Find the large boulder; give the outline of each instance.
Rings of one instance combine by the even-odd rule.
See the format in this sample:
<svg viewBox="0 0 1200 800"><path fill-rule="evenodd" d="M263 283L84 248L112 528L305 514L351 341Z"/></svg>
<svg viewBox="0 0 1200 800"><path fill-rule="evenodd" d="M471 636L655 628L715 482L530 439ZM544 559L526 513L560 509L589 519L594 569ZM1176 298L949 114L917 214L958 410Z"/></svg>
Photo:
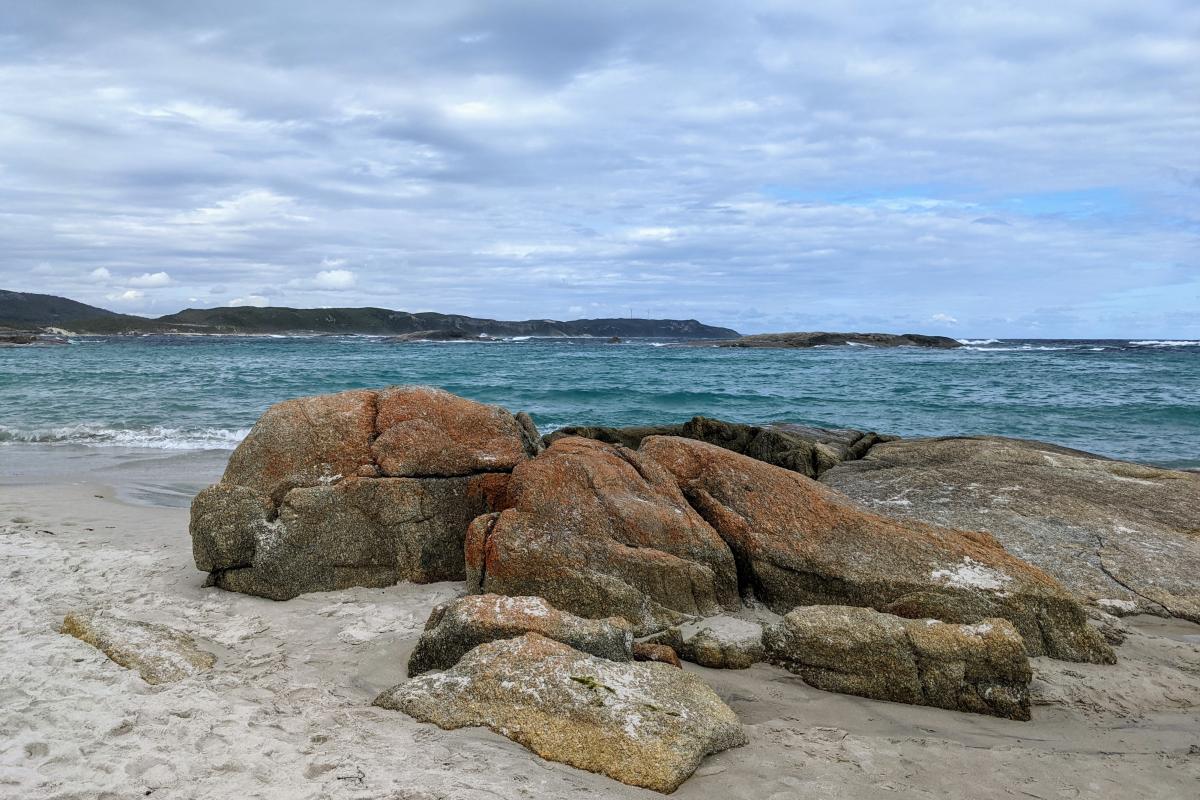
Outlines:
<svg viewBox="0 0 1200 800"><path fill-rule="evenodd" d="M468 588L471 592L542 596L558 608L591 618L620 615L632 623L639 637L694 616L708 616L739 605L735 564L729 549L713 529L689 506L670 474L653 461L625 448L582 438L560 439L536 459L520 463L512 474L508 492L509 510L476 518L468 533L466 551Z"/></svg>
<svg viewBox="0 0 1200 800"><path fill-rule="evenodd" d="M486 642L514 638L532 632L565 644L577 650L613 661L629 661L632 657L633 634L630 624L620 617L597 620L589 620L558 610L539 597L515 597L488 594L463 597L435 607L408 662L408 675L412 677L431 670L450 669L470 650Z"/></svg>
<svg viewBox="0 0 1200 800"><path fill-rule="evenodd" d="M669 794L693 773L705 755L747 743L746 736L734 713L698 677L661 663L618 663L586 654L532 632L518 638L485 643L472 650L448 671L417 677L381 693L374 705L402 712L445 729L485 726L523 745L542 757L606 775L625 783Z"/></svg>
<svg viewBox="0 0 1200 800"><path fill-rule="evenodd" d="M821 481L880 512L936 524L987 531L1010 551L1051 574L1078 595L1113 613L1148 613L1175 616L1200 623L1200 491L1200 475L1112 460L1044 443L996 437L961 437L905 440L878 445L860 462L843 464L823 475Z"/></svg>
<svg viewBox="0 0 1200 800"><path fill-rule="evenodd" d="M589 426L562 428L544 437L550 443L569 436L579 436L637 449L645 438L656 435L675 436L706 442L814 478L842 461L860 458L877 442L892 441L895 437L848 429L826 429L783 423L763 426L735 423L698 416L683 424L618 428Z"/></svg>
<svg viewBox="0 0 1200 800"><path fill-rule="evenodd" d="M150 684L160 684L178 681L211 669L217 661L214 655L199 648L192 638L181 632L163 625L128 619L104 612L90 610L69 612L65 617L60 631L96 648L121 667L138 671L143 680Z"/></svg>
<svg viewBox="0 0 1200 800"><path fill-rule="evenodd" d="M1115 659L1111 649L1087 623L1085 613L1073 596L1051 577L1008 553L989 534L948 529L911 521L886 518L862 509L845 497L808 478L708 444L675 437L650 437L643 442L640 453L673 473L690 502L730 546L737 561L741 585L780 614L802 605L828 604L864 606L908 617L931 617L950 622L969 623L996 616L1010 620L1022 634L1031 655L1046 655L1066 660L1109 663Z"/></svg>
<svg viewBox="0 0 1200 800"><path fill-rule="evenodd" d="M934 620L910 620L860 607L832 606L809 606L793 610L778 624L768 627L764 639L771 660L800 675L808 683L820 689L891 701L978 713L1019 720L1030 720L1029 685L1033 676L1020 635L1006 619L988 619L972 625L947 624Z"/></svg>
<svg viewBox="0 0 1200 800"><path fill-rule="evenodd" d="M269 408L232 456L221 482L201 492L193 501L190 528L197 567L211 573L211 583L227 589L278 599L354 586L385 586L405 579L420 582L464 579L463 545L466 529L475 516L507 507L508 472L516 464L533 456L540 446L530 420L519 420L504 409L473 402L429 387L394 387L380 391L360 390L287 401Z"/></svg>
<svg viewBox="0 0 1200 800"><path fill-rule="evenodd" d="M479 475L467 477L430 479L392 478L350 478L328 485L294 489L286 494L273 516L262 504L239 495L244 488L219 484L200 493L192 503L193 548L198 567L210 572L213 586L282 601L312 591L330 591L357 586L388 586L403 580L422 583L465 578L463 551L466 530L475 517L492 510L490 487L496 476Z"/></svg>

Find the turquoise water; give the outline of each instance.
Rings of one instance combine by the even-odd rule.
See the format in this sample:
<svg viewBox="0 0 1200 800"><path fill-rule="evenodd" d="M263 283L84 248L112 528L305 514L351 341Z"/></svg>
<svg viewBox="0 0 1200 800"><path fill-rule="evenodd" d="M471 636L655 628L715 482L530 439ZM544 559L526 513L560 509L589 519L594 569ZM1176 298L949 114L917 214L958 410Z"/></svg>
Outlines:
<svg viewBox="0 0 1200 800"><path fill-rule="evenodd" d="M75 340L70 346L0 349L0 442L36 442L183 449L231 448L269 404L293 396L406 383L432 384L474 399L529 411L544 431L569 424L629 425L681 421L698 414L745 422L791 421L829 427L855 427L908 436L983 433L1036 438L1120 458L1177 467L1200 467L1200 342L1125 342L990 341L954 351L846 347L805 350L743 350L685 347L643 342L614 345L586 341L534 340L486 343L388 344L368 337L272 338L143 337Z"/></svg>

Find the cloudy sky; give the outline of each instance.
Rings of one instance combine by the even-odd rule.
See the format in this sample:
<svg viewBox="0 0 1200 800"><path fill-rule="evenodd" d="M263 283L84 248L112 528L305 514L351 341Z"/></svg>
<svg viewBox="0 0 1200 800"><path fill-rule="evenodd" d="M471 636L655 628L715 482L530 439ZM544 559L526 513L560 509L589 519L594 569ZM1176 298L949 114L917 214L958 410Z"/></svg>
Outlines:
<svg viewBox="0 0 1200 800"><path fill-rule="evenodd" d="M693 317L745 331L832 329L911 330L965 336L1199 336L1200 332L1200 5L1193 0L773 2L484 2L134 1L73 3L0 0L0 288L60 294L130 313L153 315L216 305L377 306L511 318L615 316Z"/></svg>

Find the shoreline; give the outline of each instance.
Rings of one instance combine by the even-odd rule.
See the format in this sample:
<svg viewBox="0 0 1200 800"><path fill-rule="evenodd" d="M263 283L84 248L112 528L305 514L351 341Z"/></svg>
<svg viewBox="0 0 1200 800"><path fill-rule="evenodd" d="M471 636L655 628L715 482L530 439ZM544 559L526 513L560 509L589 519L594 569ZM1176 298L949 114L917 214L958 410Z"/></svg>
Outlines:
<svg viewBox="0 0 1200 800"><path fill-rule="evenodd" d="M449 732L369 705L374 694L404 678L404 664L432 606L466 591L460 582L312 593L282 603L207 587L192 561L186 509L172 503L170 493L142 493L144 485L189 485L210 479L212 466L168 455L137 467L53 475L49 464L0 481L0 561L9 569L0 594L10 611L0 625L0 668L8 678L0 694L0 793L65 799L103 796L317 798L407 797L512 798L581 796L648 799L662 796L538 758L514 743L479 728ZM738 713L751 743L708 758L673 797L920 797L953 793L969 775L975 798L1008 798L1020 787L1101 799L1137 786L1145 796L1184 796L1200 777L1200 624L1135 616L1120 623L1129 633L1114 667L1035 659L1033 722L1025 723L823 692L782 670L761 663L747 670L708 670L688 663ZM179 627L219 657L215 670L175 684L152 687L91 648L54 630L68 610L112 605L128 617Z"/></svg>

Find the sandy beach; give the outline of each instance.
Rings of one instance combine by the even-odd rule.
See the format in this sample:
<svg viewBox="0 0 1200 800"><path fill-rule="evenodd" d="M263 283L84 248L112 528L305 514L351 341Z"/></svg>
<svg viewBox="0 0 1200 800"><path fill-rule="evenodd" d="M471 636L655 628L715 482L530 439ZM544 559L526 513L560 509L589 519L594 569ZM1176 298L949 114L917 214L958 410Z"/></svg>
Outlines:
<svg viewBox="0 0 1200 800"><path fill-rule="evenodd" d="M6 476L0 490L0 596L6 609L0 634L0 797L25 798L469 798L654 797L658 795L538 757L486 729L447 731L369 705L376 693L404 679L404 664L432 606L466 591L455 582L310 594L282 603L205 587L192 559L184 499L220 471L223 454L92 457L83 471L62 448L5 449ZM1200 626L1176 620L1132 616L1116 667L1035 659L1033 721L1026 723L820 692L780 669L762 664L736 672L685 665L708 681L745 724L750 744L709 757L674 796L689 798L889 797L1170 798L1191 796L1200 781ZM177 683L153 687L84 643L56 632L67 611L97 607L183 630L219 657L215 670Z"/></svg>

